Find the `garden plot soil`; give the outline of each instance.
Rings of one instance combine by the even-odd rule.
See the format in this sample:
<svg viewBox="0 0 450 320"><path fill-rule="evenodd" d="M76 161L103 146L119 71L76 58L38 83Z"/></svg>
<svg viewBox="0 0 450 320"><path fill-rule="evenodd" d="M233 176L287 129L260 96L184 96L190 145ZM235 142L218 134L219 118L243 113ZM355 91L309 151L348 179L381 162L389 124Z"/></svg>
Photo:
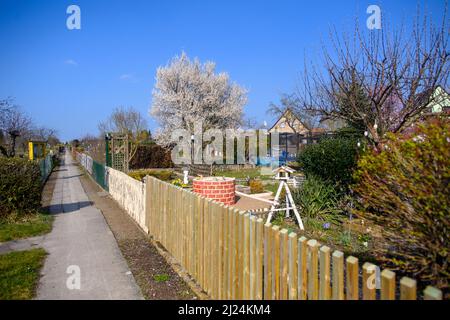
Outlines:
<svg viewBox="0 0 450 320"><path fill-rule="evenodd" d="M170 300L174 299L198 299L197 295L193 292L184 280L173 269L153 245L144 233L118 204L89 177L84 173L80 180L85 191L90 199L99 210L101 210L118 243L119 247L145 298L150 299Z"/></svg>

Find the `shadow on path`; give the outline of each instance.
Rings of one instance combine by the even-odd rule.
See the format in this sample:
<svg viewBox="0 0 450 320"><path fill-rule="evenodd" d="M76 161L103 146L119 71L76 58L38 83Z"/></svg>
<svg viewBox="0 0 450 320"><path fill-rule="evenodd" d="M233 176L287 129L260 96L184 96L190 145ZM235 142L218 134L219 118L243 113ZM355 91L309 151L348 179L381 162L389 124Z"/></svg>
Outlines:
<svg viewBox="0 0 450 320"><path fill-rule="evenodd" d="M75 175L63 177L60 179L68 179L80 177L83 175L81 174L77 174L79 175Z"/></svg>
<svg viewBox="0 0 450 320"><path fill-rule="evenodd" d="M93 205L93 201L79 201L81 202L69 203L59 204L55 204L42 208L51 214L58 214L69 213L77 211L83 208L88 207Z"/></svg>

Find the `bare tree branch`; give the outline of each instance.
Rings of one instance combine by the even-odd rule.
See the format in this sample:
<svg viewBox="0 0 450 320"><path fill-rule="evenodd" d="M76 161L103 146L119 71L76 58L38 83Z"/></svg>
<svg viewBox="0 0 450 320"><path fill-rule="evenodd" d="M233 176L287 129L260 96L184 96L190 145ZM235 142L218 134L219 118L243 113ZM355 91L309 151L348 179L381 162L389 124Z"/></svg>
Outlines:
<svg viewBox="0 0 450 320"><path fill-rule="evenodd" d="M448 37L449 29L445 13L441 26L434 26L428 14L422 14L418 9L418 16L410 29L402 26L397 29L390 29L385 21L382 30L361 29L356 25L352 42L348 34L341 34L334 29L330 33L331 50L323 46L322 66L305 64L300 84L296 92L302 108L320 115L322 119L341 119L352 125L368 131L370 140L376 147L387 132L399 132L410 126L436 98L433 94L438 86L448 89L449 65Z"/></svg>

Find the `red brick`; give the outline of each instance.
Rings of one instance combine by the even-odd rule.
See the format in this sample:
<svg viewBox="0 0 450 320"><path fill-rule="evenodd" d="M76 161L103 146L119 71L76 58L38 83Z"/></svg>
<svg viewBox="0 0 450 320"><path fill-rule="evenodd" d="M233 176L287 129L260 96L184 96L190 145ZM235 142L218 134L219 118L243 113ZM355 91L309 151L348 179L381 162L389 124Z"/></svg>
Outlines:
<svg viewBox="0 0 450 320"><path fill-rule="evenodd" d="M217 202L223 203L227 205L231 205L235 203L235 180L227 181L213 181L197 180L193 180L193 191L198 194L204 197L209 198Z"/></svg>

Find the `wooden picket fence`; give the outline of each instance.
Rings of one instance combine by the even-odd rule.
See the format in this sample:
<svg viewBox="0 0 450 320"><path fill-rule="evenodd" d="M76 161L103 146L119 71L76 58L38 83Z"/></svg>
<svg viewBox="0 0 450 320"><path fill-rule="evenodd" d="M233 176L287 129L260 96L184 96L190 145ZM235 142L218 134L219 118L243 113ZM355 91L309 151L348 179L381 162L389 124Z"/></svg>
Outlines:
<svg viewBox="0 0 450 320"><path fill-rule="evenodd" d="M365 262L360 270L358 258L350 256L345 258L343 253L321 245L315 240L309 240L304 237L264 222L251 214L218 203L152 177L147 177L146 186L146 223L149 235L162 244L165 248L186 270L212 299L261 299L340 300L377 299L392 300L396 299L411 300L417 299L416 280L404 277L397 283L396 274L389 270L383 270L380 275L380 286L377 290L376 266ZM442 292L434 287L427 287L423 293L423 299L436 300L442 299Z"/></svg>
<svg viewBox="0 0 450 320"><path fill-rule="evenodd" d="M272 300L276 299L309 300L372 300L376 299L391 300L397 299L414 300L418 298L415 280L403 276L397 284L396 274L389 270L384 270L377 275L378 268L370 263L364 263L361 268L357 258L350 256L345 258L343 253L337 250L333 252L330 248L312 240L272 225L248 213L229 207L147 175L145 184L111 168L105 168L106 185L110 187L111 195L151 237L162 244L165 248L196 281L212 299L225 299ZM444 297L439 289L428 286L420 298L427 300L440 300ZM88 167L88 163L75 152L76 159L84 166Z"/></svg>

